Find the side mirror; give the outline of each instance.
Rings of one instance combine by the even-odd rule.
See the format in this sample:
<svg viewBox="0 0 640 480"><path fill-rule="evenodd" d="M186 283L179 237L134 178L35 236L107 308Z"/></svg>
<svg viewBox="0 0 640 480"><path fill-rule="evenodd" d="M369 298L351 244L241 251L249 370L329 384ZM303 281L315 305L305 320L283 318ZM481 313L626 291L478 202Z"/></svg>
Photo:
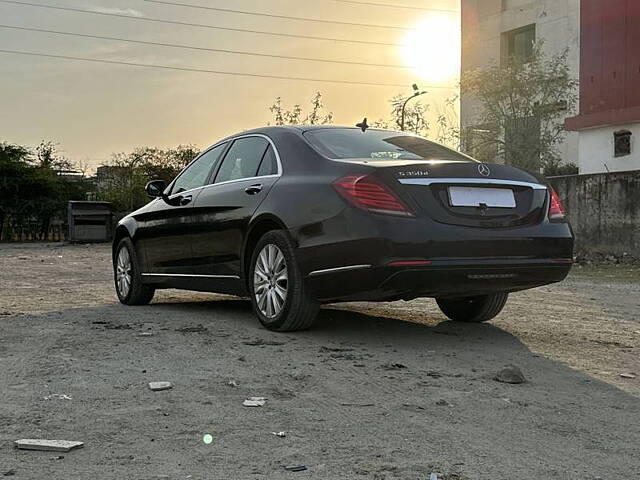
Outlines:
<svg viewBox="0 0 640 480"><path fill-rule="evenodd" d="M166 182L163 180L153 180L146 184L145 190L149 197L153 198L162 197L164 196L164 191L166 188Z"/></svg>

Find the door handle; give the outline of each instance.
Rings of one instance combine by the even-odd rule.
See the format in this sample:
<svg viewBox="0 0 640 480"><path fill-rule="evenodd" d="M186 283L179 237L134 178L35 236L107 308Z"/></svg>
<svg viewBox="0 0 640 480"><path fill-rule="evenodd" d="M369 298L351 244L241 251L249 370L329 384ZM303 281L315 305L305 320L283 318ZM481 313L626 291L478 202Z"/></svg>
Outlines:
<svg viewBox="0 0 640 480"><path fill-rule="evenodd" d="M249 194L250 195L255 195L261 192L262 188L263 188L261 184L255 184L250 186L245 189L245 193Z"/></svg>
<svg viewBox="0 0 640 480"><path fill-rule="evenodd" d="M179 202L181 206L184 206L188 204L192 201L192 196L190 195L186 196L184 196L180 197L180 202Z"/></svg>

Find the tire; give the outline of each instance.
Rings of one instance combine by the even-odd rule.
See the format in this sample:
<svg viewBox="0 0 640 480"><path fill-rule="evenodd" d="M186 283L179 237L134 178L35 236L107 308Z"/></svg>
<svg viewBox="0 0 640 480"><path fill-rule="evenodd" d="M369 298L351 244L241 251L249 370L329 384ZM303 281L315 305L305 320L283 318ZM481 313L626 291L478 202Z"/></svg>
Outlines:
<svg viewBox="0 0 640 480"><path fill-rule="evenodd" d="M508 293L502 292L486 295L469 297L449 298L437 298L436 300L439 307L444 314L453 321L477 323L490 320L499 314L505 305L508 298Z"/></svg>
<svg viewBox="0 0 640 480"><path fill-rule="evenodd" d="M254 312L264 327L270 330L282 332L308 329L312 326L317 316L319 305L307 289L295 257L293 244L289 237L284 231L277 230L266 233L258 242L252 254L248 275L249 290ZM272 258L272 262L267 261Z"/></svg>
<svg viewBox="0 0 640 480"><path fill-rule="evenodd" d="M142 283L139 265L133 244L129 238L123 238L119 243L113 260L114 274L114 281L117 295L120 302L126 305L145 305L151 302L155 293L155 289ZM122 272L128 272L129 286L125 288ZM128 269L125 263L124 258L128 256L129 264Z"/></svg>

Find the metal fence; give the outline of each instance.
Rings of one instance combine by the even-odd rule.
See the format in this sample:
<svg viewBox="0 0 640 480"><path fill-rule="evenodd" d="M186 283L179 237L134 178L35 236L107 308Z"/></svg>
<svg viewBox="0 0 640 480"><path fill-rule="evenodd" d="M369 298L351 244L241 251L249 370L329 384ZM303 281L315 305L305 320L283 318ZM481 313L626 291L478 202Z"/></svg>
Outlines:
<svg viewBox="0 0 640 480"><path fill-rule="evenodd" d="M110 241L117 221L125 215L124 213L113 213L108 202L75 202L69 202L68 214L66 218L55 217L45 222L41 219L29 218L16 218L12 216L1 217L2 212L0 212L0 242L60 242L64 241L79 242L105 242Z"/></svg>
<svg viewBox="0 0 640 480"><path fill-rule="evenodd" d="M48 224L43 226L41 222L34 220L29 220L18 222L14 222L10 219L4 221L0 228L0 241L9 242L24 242L47 241L53 242L58 241L64 241L66 238L67 227L66 222L56 219Z"/></svg>

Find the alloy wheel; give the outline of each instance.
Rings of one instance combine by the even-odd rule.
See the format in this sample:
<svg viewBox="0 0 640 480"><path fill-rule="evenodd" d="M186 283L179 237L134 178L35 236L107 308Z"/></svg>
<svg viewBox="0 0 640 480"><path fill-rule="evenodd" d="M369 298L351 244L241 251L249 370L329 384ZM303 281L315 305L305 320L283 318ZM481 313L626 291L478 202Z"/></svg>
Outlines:
<svg viewBox="0 0 640 480"><path fill-rule="evenodd" d="M132 263L128 248L124 247L119 250L116 265L116 283L120 296L124 298L128 295L131 288L132 274Z"/></svg>
<svg viewBox="0 0 640 480"><path fill-rule="evenodd" d="M253 278L254 290L257 305L261 313L268 318L274 318L281 312L287 298L288 284L288 272L285 258L280 248L272 244L266 244L260 252L256 261Z"/></svg>

